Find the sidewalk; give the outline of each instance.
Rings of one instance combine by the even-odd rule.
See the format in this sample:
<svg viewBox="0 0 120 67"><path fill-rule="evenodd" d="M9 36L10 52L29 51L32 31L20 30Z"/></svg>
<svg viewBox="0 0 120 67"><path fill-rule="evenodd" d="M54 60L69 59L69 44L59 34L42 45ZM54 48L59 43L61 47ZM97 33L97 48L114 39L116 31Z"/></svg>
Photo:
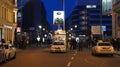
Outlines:
<svg viewBox="0 0 120 67"><path fill-rule="evenodd" d="M120 51L115 51L115 54L120 56Z"/></svg>

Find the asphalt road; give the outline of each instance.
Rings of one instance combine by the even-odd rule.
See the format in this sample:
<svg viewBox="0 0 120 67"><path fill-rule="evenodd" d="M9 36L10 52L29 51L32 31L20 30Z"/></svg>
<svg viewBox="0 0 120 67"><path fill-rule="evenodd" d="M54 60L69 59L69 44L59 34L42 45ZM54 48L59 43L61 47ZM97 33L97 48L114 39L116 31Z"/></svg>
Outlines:
<svg viewBox="0 0 120 67"><path fill-rule="evenodd" d="M1 67L120 67L120 56L114 55L113 57L109 56L99 55L101 56L92 56L90 52L90 50L86 49L85 48L82 52L74 50L70 51L69 51L66 53L50 53L50 52L49 48L29 48L25 50L20 50L17 52L17 56L16 59L13 59L1 65L0 66Z"/></svg>

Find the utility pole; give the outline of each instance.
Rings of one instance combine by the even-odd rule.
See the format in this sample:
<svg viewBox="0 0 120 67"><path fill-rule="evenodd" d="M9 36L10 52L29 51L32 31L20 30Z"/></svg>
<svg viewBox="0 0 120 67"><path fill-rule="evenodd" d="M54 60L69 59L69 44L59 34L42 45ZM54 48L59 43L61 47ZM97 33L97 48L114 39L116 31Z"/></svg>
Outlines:
<svg viewBox="0 0 120 67"><path fill-rule="evenodd" d="M101 34L100 38L103 40L104 39L102 29L102 0L100 0L100 34Z"/></svg>
<svg viewBox="0 0 120 67"><path fill-rule="evenodd" d="M63 5L64 16L63 27L64 32L65 30L65 0L60 0Z"/></svg>
<svg viewBox="0 0 120 67"><path fill-rule="evenodd" d="M21 7L20 9L21 13L21 20L20 24L21 30L21 35L22 33L22 24L23 16L22 11L22 7L23 3L22 5L22 0L20 1Z"/></svg>
<svg viewBox="0 0 120 67"><path fill-rule="evenodd" d="M65 30L65 0L63 0L63 5L64 17L63 26L64 32Z"/></svg>

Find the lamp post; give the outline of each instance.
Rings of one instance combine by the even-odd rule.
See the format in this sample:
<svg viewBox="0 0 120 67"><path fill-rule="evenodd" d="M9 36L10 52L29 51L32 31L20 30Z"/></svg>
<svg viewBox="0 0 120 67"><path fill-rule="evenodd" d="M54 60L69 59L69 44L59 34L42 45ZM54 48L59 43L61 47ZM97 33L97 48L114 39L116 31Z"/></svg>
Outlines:
<svg viewBox="0 0 120 67"><path fill-rule="evenodd" d="M62 4L63 8L64 14L64 20L65 18L65 0L60 0L63 5ZM63 22L63 29L65 32L65 19Z"/></svg>
<svg viewBox="0 0 120 67"><path fill-rule="evenodd" d="M20 10L21 14L21 23L20 21L21 32L22 34L22 20L23 16L22 13L22 9L23 3L22 5L22 0L20 0L20 4L21 6Z"/></svg>
<svg viewBox="0 0 120 67"><path fill-rule="evenodd" d="M101 36L99 37L103 40L104 39L102 31L102 0L100 0L100 30Z"/></svg>
<svg viewBox="0 0 120 67"><path fill-rule="evenodd" d="M42 27L40 24L38 27L40 31L38 31L38 35L41 35L41 31Z"/></svg>
<svg viewBox="0 0 120 67"><path fill-rule="evenodd" d="M38 36L40 36L42 40L42 36L40 35L42 35L41 31L42 27L40 24L38 27L40 31L39 30Z"/></svg>

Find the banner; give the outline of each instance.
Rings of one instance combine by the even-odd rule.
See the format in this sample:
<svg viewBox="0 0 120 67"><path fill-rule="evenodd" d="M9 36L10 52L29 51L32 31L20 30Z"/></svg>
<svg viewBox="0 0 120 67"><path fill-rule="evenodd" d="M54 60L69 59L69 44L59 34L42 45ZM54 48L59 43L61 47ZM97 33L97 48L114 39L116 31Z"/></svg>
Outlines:
<svg viewBox="0 0 120 67"><path fill-rule="evenodd" d="M92 34L101 34L101 26L91 26L91 30Z"/></svg>
<svg viewBox="0 0 120 67"><path fill-rule="evenodd" d="M64 11L53 11L53 24L63 24L64 22Z"/></svg>

